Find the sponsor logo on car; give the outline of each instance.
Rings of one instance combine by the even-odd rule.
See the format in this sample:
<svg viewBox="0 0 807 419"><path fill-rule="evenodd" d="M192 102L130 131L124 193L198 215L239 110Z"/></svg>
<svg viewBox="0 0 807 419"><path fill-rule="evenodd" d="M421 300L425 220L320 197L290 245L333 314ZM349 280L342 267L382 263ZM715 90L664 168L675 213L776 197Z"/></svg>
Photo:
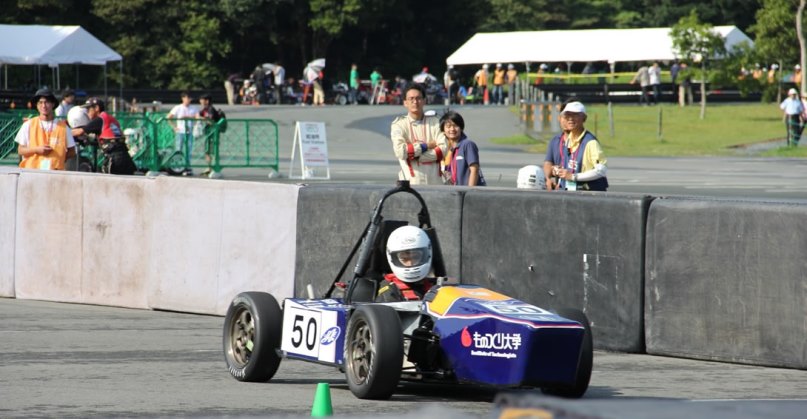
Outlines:
<svg viewBox="0 0 807 419"><path fill-rule="evenodd" d="M320 341L321 345L327 345L331 344L335 342L339 336L341 332L340 326L335 326L328 329L324 332Z"/></svg>
<svg viewBox="0 0 807 419"><path fill-rule="evenodd" d="M513 359L517 357L517 352L520 347L522 342L522 338L520 333L505 333L501 332L493 333L485 333L473 332L473 335L466 326L461 333L460 339L462 347L471 348L471 356L481 356Z"/></svg>

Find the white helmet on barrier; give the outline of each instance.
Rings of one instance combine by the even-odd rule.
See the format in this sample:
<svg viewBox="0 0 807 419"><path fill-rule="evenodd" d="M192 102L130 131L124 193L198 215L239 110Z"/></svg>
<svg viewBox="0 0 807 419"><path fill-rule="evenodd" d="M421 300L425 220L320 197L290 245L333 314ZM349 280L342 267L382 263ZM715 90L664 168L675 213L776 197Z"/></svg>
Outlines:
<svg viewBox="0 0 807 419"><path fill-rule="evenodd" d="M74 106L68 111L67 118L68 125L72 128L82 127L87 125L91 121L88 115L86 109L78 106Z"/></svg>
<svg viewBox="0 0 807 419"><path fill-rule="evenodd" d="M394 274L401 280L405 282L416 282L426 277L430 272L432 260L432 249L430 241L427 235L422 229L412 226L403 226L395 230L390 236L387 242L387 249L386 253L389 264Z"/></svg>
<svg viewBox="0 0 807 419"><path fill-rule="evenodd" d="M517 180L517 188L528 189L543 189L543 185L545 182L543 169L536 165L529 165L519 169Z"/></svg>

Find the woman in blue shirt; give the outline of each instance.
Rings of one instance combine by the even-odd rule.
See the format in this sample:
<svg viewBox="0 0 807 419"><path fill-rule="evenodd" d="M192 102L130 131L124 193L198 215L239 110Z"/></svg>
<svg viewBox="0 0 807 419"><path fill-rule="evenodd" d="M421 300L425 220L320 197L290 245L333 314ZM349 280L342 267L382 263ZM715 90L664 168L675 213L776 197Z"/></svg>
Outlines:
<svg viewBox="0 0 807 419"><path fill-rule="evenodd" d="M480 168L479 154L477 145L464 134L464 121L461 115L453 111L449 111L440 118L440 128L448 140L449 152L444 160L446 183L453 185L468 186L487 186Z"/></svg>

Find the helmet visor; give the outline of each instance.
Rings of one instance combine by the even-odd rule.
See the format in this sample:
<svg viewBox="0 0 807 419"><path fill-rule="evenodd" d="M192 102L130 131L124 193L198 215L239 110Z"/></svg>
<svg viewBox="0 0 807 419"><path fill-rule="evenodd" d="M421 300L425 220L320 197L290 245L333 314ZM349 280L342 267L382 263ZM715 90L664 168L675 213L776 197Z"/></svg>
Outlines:
<svg viewBox="0 0 807 419"><path fill-rule="evenodd" d="M426 248L418 248L416 249L410 249L393 252L391 254L392 263L399 267L412 267L419 266L428 261L428 253Z"/></svg>

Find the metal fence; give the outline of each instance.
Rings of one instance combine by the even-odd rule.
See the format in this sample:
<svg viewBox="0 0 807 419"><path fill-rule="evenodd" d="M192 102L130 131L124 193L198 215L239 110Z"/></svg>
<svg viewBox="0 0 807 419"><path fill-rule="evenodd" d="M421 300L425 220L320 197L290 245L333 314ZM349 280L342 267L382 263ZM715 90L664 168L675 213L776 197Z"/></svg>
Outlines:
<svg viewBox="0 0 807 419"><path fill-rule="evenodd" d="M119 121L134 161L141 170L155 172L163 170L176 175L189 168L206 168L218 174L225 168L271 168L277 171L279 167L279 135L277 122L269 119L223 119L217 122L195 119L167 119L165 113L129 114L118 113L114 115ZM0 113L0 164L15 165L19 162L14 139L25 119L33 115L30 111L20 112ZM94 154L85 150L83 154L87 159Z"/></svg>

